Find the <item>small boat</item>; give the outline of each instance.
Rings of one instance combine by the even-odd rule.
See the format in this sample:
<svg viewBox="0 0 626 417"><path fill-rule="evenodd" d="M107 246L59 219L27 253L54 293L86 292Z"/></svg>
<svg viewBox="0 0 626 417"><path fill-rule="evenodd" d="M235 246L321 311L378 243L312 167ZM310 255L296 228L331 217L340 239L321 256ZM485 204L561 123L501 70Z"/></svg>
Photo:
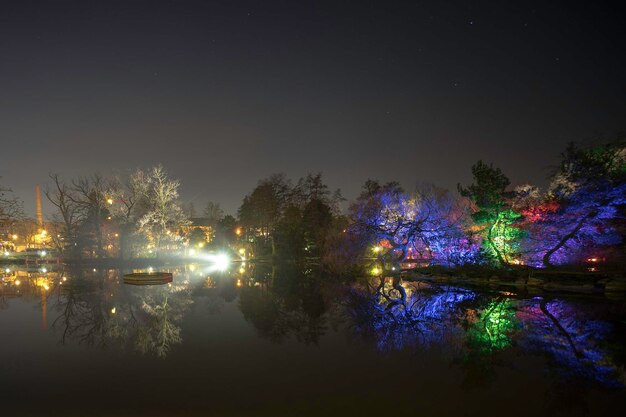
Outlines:
<svg viewBox="0 0 626 417"><path fill-rule="evenodd" d="M172 282L173 278L173 274L166 272L147 272L143 273L132 273L123 275L123 280L125 284L136 285L157 285L164 284Z"/></svg>

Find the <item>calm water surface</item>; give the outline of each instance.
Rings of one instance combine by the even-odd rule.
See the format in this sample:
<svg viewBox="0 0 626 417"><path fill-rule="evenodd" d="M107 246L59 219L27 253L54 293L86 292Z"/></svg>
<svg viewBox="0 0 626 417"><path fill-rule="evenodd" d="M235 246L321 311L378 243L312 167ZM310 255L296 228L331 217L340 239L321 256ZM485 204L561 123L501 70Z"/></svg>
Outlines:
<svg viewBox="0 0 626 417"><path fill-rule="evenodd" d="M427 285L407 285L407 304L393 308L363 286L339 284L308 269L258 267L247 269L234 264L231 272L219 273L199 264L171 268L175 279L170 286L125 286L120 270L5 271L0 289L0 390L2 416L292 416L372 415L467 416L482 415L533 416L622 415L626 408L624 381L626 311L623 300L603 297L527 294L498 289L485 290Z"/></svg>

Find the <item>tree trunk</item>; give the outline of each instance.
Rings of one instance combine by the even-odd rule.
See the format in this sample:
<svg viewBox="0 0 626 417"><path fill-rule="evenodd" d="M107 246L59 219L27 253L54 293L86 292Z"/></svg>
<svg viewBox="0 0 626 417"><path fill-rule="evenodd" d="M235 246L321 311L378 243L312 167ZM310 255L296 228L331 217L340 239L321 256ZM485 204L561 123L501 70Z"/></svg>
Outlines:
<svg viewBox="0 0 626 417"><path fill-rule="evenodd" d="M551 249L547 251L543 258L543 263L545 267L549 267L553 266L550 260L551 256L561 248L572 238L578 233L586 221L594 216L598 213L595 211L591 211L591 212L581 218L581 219L577 224L574 229L562 237L560 241Z"/></svg>
<svg viewBox="0 0 626 417"><path fill-rule="evenodd" d="M505 266L508 265L508 264L503 257L492 238L492 231L496 226L498 222L496 221L489 229L487 237L487 239L489 243L492 248L496 253L499 262L500 262L501 266Z"/></svg>

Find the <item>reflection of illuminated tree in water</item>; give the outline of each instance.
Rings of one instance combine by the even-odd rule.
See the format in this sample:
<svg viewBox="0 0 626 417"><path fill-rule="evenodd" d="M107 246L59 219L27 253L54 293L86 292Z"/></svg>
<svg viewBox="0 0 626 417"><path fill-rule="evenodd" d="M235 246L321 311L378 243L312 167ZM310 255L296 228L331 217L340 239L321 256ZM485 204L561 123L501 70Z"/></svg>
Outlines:
<svg viewBox="0 0 626 417"><path fill-rule="evenodd" d="M112 343L119 345L126 345L143 353L153 353L161 357L166 356L174 344L182 343L179 325L187 309L193 303L189 289L179 286L169 286L126 288L118 294L113 305L109 296L109 291L103 291L97 288L97 280L89 278L77 278L71 280L64 288L56 307L62 311L52 326L62 328L62 343L72 340L93 345L106 346Z"/></svg>
<svg viewBox="0 0 626 417"><path fill-rule="evenodd" d="M623 373L624 365L617 363L617 353L612 350L609 342L613 329L609 322L598 319L597 314L602 317L601 311L596 311L590 306L569 303L562 300L548 300L540 298L522 302L517 313L524 330L524 336L519 343L523 349L547 355L551 362L551 369L558 370L559 374L582 376L608 386L623 386L625 382Z"/></svg>
<svg viewBox="0 0 626 417"><path fill-rule="evenodd" d="M499 298L489 302L485 308L477 311L468 311L468 317L470 322L470 326L467 332L467 336L470 347L476 347L481 350L487 352L499 350L507 347L511 345L510 334L516 329L517 325L515 318L515 311L513 307L512 300L507 298Z"/></svg>
<svg viewBox="0 0 626 417"><path fill-rule="evenodd" d="M433 287L419 288L417 285L402 283L403 292L396 294L394 283L382 284L376 288L369 287L369 291L354 289L350 295L346 310L357 333L375 340L379 350L392 350L432 344L444 344L454 346L463 330L458 326L456 318L461 312L464 304L473 300L476 295L471 291L459 288L447 288L443 290Z"/></svg>
<svg viewBox="0 0 626 417"><path fill-rule="evenodd" d="M181 343L180 328L176 323L181 321L186 307L193 301L189 300L179 300L178 305L173 305L168 302L169 298L167 292L162 296L162 301L156 301L151 297L144 297L141 309L148 315L147 325L137 327L136 348L143 353L153 352L162 357L166 356L170 349L172 344Z"/></svg>
<svg viewBox="0 0 626 417"><path fill-rule="evenodd" d="M495 378L497 366L507 366L498 353L509 347L516 348L518 353L547 356L550 369L560 375L598 381L604 385L613 386L624 384L623 365L617 362L619 358L609 345L610 335L615 333L604 315L607 305L596 304L597 312L582 303L569 303L558 300L547 302L543 299L523 300L500 296L482 295L458 288L418 288L404 283L407 298L401 303L392 303L375 292L368 292L362 289L352 289L346 308L353 330L361 336L373 339L380 350L388 351L424 347L433 344L454 350L455 361L466 371L465 382L468 386L479 386ZM615 346L624 346L618 341Z"/></svg>

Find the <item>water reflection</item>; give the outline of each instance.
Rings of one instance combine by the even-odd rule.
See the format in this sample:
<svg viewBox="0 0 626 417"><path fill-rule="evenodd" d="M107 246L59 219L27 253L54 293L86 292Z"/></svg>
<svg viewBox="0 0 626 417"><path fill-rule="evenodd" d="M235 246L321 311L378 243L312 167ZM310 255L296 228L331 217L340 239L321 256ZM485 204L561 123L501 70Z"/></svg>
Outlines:
<svg viewBox="0 0 626 417"><path fill-rule="evenodd" d="M87 269L27 270L4 270L0 291L0 308L11 309L11 299L19 298L41 310L41 329L53 332L59 343L108 348L165 358L201 329L194 327L187 334L182 330L192 309L206 316L224 314L225 305L234 305L260 338L279 343L294 340L305 345L322 346L325 334L342 332L349 340L369 343L384 355L399 352L419 352L436 349L464 372L465 384L473 386L483 385L493 380L495 367L507 364L506 354L546 358L547 372L560 378L589 381L608 387L624 386L624 303L601 299L556 298L544 296L525 296L507 291L492 291L386 280L356 284L341 283L313 268L303 268L292 265L240 264L223 273L197 263L164 270L175 275L171 284L152 286L123 285L122 274L135 271Z"/></svg>
<svg viewBox="0 0 626 417"><path fill-rule="evenodd" d="M134 349L142 353L151 353L164 358L173 346L182 342L180 331L180 325L186 312L193 302L188 286L185 282L158 286L133 287L119 283L120 275L118 271L109 271L105 274L90 276L76 276L59 289L55 307L58 314L52 326L62 333L61 342L65 343L70 339L91 345L107 346L112 344Z"/></svg>
<svg viewBox="0 0 626 417"><path fill-rule="evenodd" d="M240 289L239 306L245 319L254 325L260 336L268 338L273 341L278 342L293 336L298 340L306 344L318 344L321 336L325 334L328 329L327 299L322 292L323 287L320 278L314 274L312 269L299 269L292 265L273 266L259 265L253 269L245 280L246 284Z"/></svg>
<svg viewBox="0 0 626 417"><path fill-rule="evenodd" d="M379 350L388 351L437 347L447 351L467 372L473 384L478 379L488 380L493 374L491 367L499 353L508 349L526 355L540 355L548 359L550 372L562 377L583 378L611 387L623 387L626 380L624 370L624 340L616 340L622 332L615 326L623 326L624 308L622 303L593 302L589 300L559 299L542 297L524 298L508 291L492 292L479 292L456 287L438 287L425 284L382 281L375 287L370 285L351 290L347 309L356 333L374 341Z"/></svg>

